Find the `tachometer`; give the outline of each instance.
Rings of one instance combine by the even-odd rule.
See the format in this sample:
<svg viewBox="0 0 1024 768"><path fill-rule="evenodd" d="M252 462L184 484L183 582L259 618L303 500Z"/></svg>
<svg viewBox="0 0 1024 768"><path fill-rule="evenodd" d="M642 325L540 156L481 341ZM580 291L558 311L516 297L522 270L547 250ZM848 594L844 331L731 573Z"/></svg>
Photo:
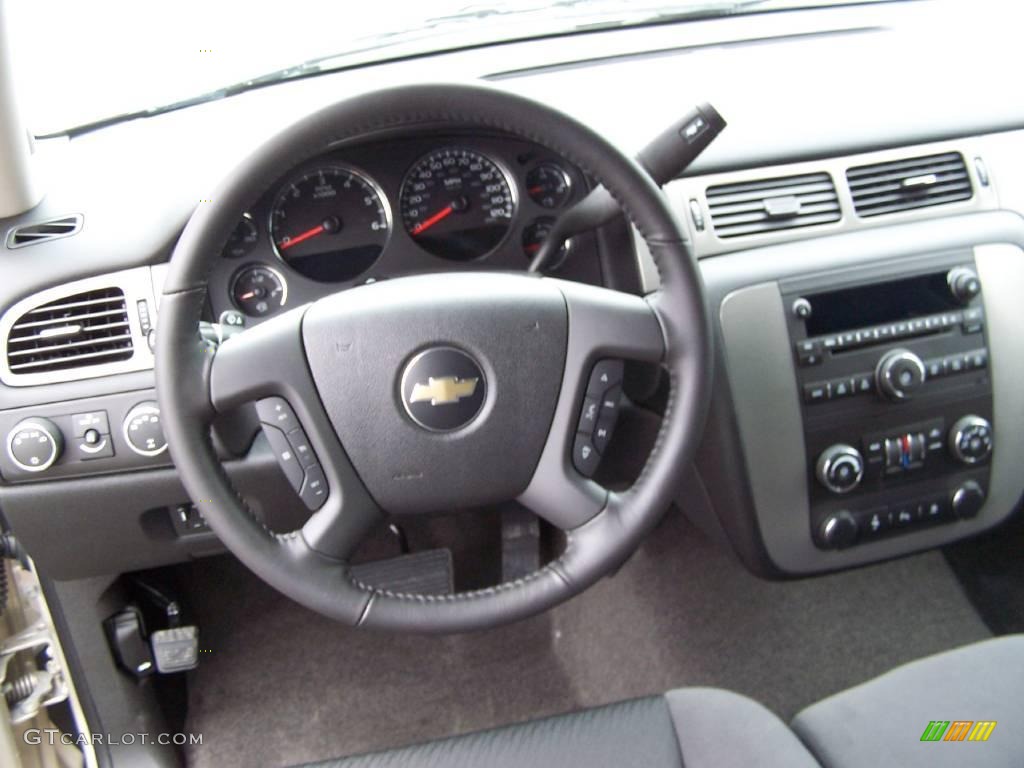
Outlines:
<svg viewBox="0 0 1024 768"><path fill-rule="evenodd" d="M515 197L506 175L496 163L478 152L461 148L446 148L431 153L416 163L407 174L400 192L400 207L404 226L411 237L424 249L439 257L459 261L467 261L483 256L498 246L508 233L515 208Z"/></svg>
<svg viewBox="0 0 1024 768"><path fill-rule="evenodd" d="M339 166L327 166L307 172L289 183L279 192L270 214L270 232L275 250L285 263L300 273L314 280L334 282L352 279L370 267L381 254L390 234L390 214L382 192L369 178L351 169Z"/></svg>

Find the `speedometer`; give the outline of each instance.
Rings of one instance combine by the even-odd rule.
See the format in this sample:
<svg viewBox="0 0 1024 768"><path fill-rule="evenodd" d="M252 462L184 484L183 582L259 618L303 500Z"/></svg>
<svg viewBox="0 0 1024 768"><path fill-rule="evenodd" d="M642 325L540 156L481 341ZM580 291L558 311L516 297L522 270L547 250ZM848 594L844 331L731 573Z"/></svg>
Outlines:
<svg viewBox="0 0 1024 768"><path fill-rule="evenodd" d="M354 278L371 266L381 254L390 234L390 215L382 192L369 178L354 170L340 166L328 166L309 171L288 183L277 195L270 216L270 232L275 250L284 262L301 274L314 280L335 282Z"/></svg>
<svg viewBox="0 0 1024 768"><path fill-rule="evenodd" d="M401 214L406 231L425 250L439 257L459 261L468 261L489 253L504 239L510 228L516 202L513 190L504 171L492 160L477 152L461 148L446 148L431 153L416 163L407 174L401 188L400 201Z"/></svg>

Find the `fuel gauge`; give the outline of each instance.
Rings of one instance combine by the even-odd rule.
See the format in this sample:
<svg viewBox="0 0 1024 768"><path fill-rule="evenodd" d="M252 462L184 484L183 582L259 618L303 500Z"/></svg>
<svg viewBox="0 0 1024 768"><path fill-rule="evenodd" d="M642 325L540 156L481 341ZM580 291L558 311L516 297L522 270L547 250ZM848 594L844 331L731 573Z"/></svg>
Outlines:
<svg viewBox="0 0 1024 768"><path fill-rule="evenodd" d="M528 259L532 261L539 251L542 245L547 238L556 219L549 217L540 217L532 222L523 230L522 239L523 250ZM566 240L545 270L552 271L558 269L564 262L573 245L573 239Z"/></svg>
<svg viewBox="0 0 1024 768"><path fill-rule="evenodd" d="M526 177L527 193L532 200L543 208L556 209L562 207L570 198L572 191L572 184L571 179L567 172L557 164L549 162L538 165L529 172Z"/></svg>
<svg viewBox="0 0 1024 768"><path fill-rule="evenodd" d="M231 289L231 297L236 307L250 317L264 317L284 306L287 300L287 285L282 275L274 269L261 265L249 265L239 271L232 282Z"/></svg>

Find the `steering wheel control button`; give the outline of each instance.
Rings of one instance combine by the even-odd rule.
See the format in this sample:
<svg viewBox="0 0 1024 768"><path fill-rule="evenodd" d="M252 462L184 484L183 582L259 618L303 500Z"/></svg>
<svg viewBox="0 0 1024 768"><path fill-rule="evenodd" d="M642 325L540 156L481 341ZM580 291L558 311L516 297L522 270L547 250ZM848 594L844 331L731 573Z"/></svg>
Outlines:
<svg viewBox="0 0 1024 768"><path fill-rule="evenodd" d="M17 424L8 435L7 448L9 457L19 469L29 472L42 472L49 468L59 459L63 449L63 436L59 428L49 420L41 418L31 418Z"/></svg>
<svg viewBox="0 0 1024 768"><path fill-rule="evenodd" d="M595 428L597 424L600 404L596 398L590 397L585 397L582 408L577 431L588 435L593 434Z"/></svg>
<svg viewBox="0 0 1024 768"><path fill-rule="evenodd" d="M74 432L73 437L84 437L89 430L95 431L102 435L106 435L110 433L107 411L102 410L76 414L71 417Z"/></svg>
<svg viewBox="0 0 1024 768"><path fill-rule="evenodd" d="M167 443L162 430L159 407L156 402L148 401L136 405L127 414L123 423L123 435L127 444L136 454L147 457L153 457L162 454L167 448Z"/></svg>
<svg viewBox="0 0 1024 768"><path fill-rule="evenodd" d="M592 369L587 389L587 395L600 398L612 387L621 383L623 379L624 364L622 360L614 359L605 359L597 362Z"/></svg>
<svg viewBox="0 0 1024 768"><path fill-rule="evenodd" d="M299 427L300 425L289 403L281 397L271 397L260 400L256 404L257 413L262 423L276 427L286 434Z"/></svg>
<svg viewBox="0 0 1024 768"><path fill-rule="evenodd" d="M413 357L404 368L399 387L402 405L413 422L427 430L437 432L448 432L464 427L474 420L481 410L486 398L486 383L483 371L478 363L463 351L450 347L435 347L423 351Z"/></svg>
<svg viewBox="0 0 1024 768"><path fill-rule="evenodd" d="M299 493L303 485L304 471L294 450L284 432L277 428L268 424L264 424L263 429L273 452L283 472L296 493Z"/></svg>
<svg viewBox="0 0 1024 768"><path fill-rule="evenodd" d="M593 443L599 454L604 454L611 439L617 419L616 413L608 413L601 416L593 432Z"/></svg>
<svg viewBox="0 0 1024 768"><path fill-rule="evenodd" d="M305 470L304 478L299 495L304 504L312 511L319 509L327 498L328 487L324 472L318 463Z"/></svg>
<svg viewBox="0 0 1024 768"><path fill-rule="evenodd" d="M301 428L297 428L287 434L288 442L302 467L310 467L317 464L317 458L313 450L305 433Z"/></svg>
<svg viewBox="0 0 1024 768"><path fill-rule="evenodd" d="M864 474L864 464L860 453L853 447L843 444L837 444L825 449L819 457L816 466L816 475L820 483L831 492L837 494L844 494L850 492L858 486Z"/></svg>
<svg viewBox="0 0 1024 768"><path fill-rule="evenodd" d="M589 436L581 434L577 434L574 442L573 451L573 464L577 471L585 477L592 477L596 471L601 457Z"/></svg>

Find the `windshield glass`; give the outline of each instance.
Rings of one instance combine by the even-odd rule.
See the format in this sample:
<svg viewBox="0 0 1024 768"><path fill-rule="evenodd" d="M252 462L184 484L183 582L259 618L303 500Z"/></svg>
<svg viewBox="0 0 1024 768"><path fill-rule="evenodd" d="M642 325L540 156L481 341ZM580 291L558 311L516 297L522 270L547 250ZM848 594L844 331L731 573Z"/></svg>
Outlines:
<svg viewBox="0 0 1024 768"><path fill-rule="evenodd" d="M477 4L463 0L293 0L286 2L215 0L174 0L160 4L135 0L12 0L8 2L20 92L30 127L36 135L47 135L126 114L158 110L183 100L215 98L250 87L252 78L264 83L368 61L505 40L689 18L833 3L790 0L680 0L658 3L624 0L494 0Z"/></svg>

